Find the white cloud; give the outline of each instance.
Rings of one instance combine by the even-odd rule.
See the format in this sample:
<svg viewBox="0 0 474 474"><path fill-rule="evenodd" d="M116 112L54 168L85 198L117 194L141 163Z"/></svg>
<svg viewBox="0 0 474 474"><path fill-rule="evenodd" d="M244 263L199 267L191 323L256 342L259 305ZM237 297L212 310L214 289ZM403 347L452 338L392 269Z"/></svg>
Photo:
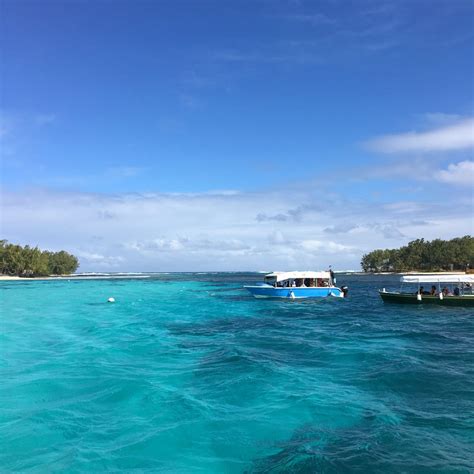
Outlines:
<svg viewBox="0 0 474 474"><path fill-rule="evenodd" d="M443 197L427 206L411 202L390 202L383 204L348 201L336 196L327 202L313 193L292 188L288 193L283 190L249 193L153 194L112 194L60 192L48 190L23 190L19 192L4 192L2 204L2 237L17 243L34 245L53 250L65 249L79 256L82 271L106 270L139 271L189 271L323 268L330 264L340 268L358 268L361 255L374 248L399 246L414 238L449 238L471 232L465 218L467 202L454 206ZM258 214L287 216L284 220L267 219L257 220ZM419 226L420 219L431 224Z"/></svg>
<svg viewBox="0 0 474 474"><path fill-rule="evenodd" d="M336 253L341 251L345 251L352 250L353 247L326 240L317 240L311 239L313 240L305 240L301 242L301 246L304 250L311 251L322 251L330 253Z"/></svg>
<svg viewBox="0 0 474 474"><path fill-rule="evenodd" d="M101 254L88 252L84 251L79 251L74 254L79 258L82 263L90 264L94 268L98 266L108 268L113 268L118 266L125 260L119 256L106 256Z"/></svg>
<svg viewBox="0 0 474 474"><path fill-rule="evenodd" d="M474 119L470 118L461 120L454 124L440 127L429 131L421 132L412 132L400 134L386 135L366 142L366 145L370 150L383 153L425 152L453 151L470 149L474 147Z"/></svg>
<svg viewBox="0 0 474 474"><path fill-rule="evenodd" d="M454 164L450 164L446 170L440 170L435 176L439 181L444 182L450 184L457 185L474 186L474 161L467 160Z"/></svg>

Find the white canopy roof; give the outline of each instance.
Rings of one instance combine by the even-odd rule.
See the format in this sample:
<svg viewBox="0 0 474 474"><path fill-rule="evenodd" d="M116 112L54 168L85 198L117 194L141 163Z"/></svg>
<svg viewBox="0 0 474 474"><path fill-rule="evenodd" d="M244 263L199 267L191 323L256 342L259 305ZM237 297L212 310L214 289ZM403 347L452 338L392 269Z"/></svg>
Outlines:
<svg viewBox="0 0 474 474"><path fill-rule="evenodd" d="M275 272L265 275L265 279L269 278L276 279L277 282L286 280L291 279L299 279L304 278L302 279L310 278L315 279L319 278L324 279L330 279L330 273L325 271L321 271L317 272L313 271L293 271L291 272Z"/></svg>
<svg viewBox="0 0 474 474"><path fill-rule="evenodd" d="M400 281L404 283L457 283L465 283L469 282L474 284L474 275L460 274L421 274L419 275L405 275L401 277Z"/></svg>

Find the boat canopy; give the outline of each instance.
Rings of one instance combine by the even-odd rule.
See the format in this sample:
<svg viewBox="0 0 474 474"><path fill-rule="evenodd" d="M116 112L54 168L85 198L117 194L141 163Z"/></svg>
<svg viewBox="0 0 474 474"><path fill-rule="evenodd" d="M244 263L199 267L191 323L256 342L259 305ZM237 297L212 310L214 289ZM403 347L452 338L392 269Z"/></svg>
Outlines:
<svg viewBox="0 0 474 474"><path fill-rule="evenodd" d="M278 282L293 279L308 279L306 278L315 279L330 279L330 272L322 271L317 272L313 271L293 271L291 272L275 272L265 275L265 280L270 279L268 280L273 280Z"/></svg>
<svg viewBox="0 0 474 474"><path fill-rule="evenodd" d="M466 283L470 283L474 284L474 275L460 274L422 274L418 275L405 275L401 277L400 281L403 283Z"/></svg>

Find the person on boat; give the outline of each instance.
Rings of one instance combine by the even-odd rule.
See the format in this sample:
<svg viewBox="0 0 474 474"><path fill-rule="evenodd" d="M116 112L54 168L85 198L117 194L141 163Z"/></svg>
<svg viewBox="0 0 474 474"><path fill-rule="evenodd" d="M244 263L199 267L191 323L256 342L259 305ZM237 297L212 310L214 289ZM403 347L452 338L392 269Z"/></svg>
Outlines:
<svg viewBox="0 0 474 474"><path fill-rule="evenodd" d="M448 287L445 286L442 290L443 297L444 296L450 296L451 294L448 288Z"/></svg>
<svg viewBox="0 0 474 474"><path fill-rule="evenodd" d="M436 286L434 285L432 285L430 293L431 296L436 296Z"/></svg>
<svg viewBox="0 0 474 474"><path fill-rule="evenodd" d="M426 291L425 291L423 286L420 286L420 287L416 294L425 295L430 295L430 292Z"/></svg>
<svg viewBox="0 0 474 474"><path fill-rule="evenodd" d="M460 296L460 290L458 286L457 285L454 289L454 296Z"/></svg>
<svg viewBox="0 0 474 474"><path fill-rule="evenodd" d="M332 269L332 266L330 265L328 270L330 274L331 280L335 286L336 283L336 280L335 275Z"/></svg>

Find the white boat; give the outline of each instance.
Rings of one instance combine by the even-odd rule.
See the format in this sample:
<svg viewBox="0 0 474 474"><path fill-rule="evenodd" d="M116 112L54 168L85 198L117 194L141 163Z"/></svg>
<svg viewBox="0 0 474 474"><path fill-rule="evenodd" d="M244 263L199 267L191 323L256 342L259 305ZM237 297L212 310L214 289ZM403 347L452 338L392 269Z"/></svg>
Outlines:
<svg viewBox="0 0 474 474"><path fill-rule="evenodd" d="M329 271L294 271L290 272L273 272L265 275L263 284L257 285L250 285L244 286L255 298L287 298L292 299L309 298L342 297L346 296L348 291L347 287L338 288L335 284L333 273Z"/></svg>

